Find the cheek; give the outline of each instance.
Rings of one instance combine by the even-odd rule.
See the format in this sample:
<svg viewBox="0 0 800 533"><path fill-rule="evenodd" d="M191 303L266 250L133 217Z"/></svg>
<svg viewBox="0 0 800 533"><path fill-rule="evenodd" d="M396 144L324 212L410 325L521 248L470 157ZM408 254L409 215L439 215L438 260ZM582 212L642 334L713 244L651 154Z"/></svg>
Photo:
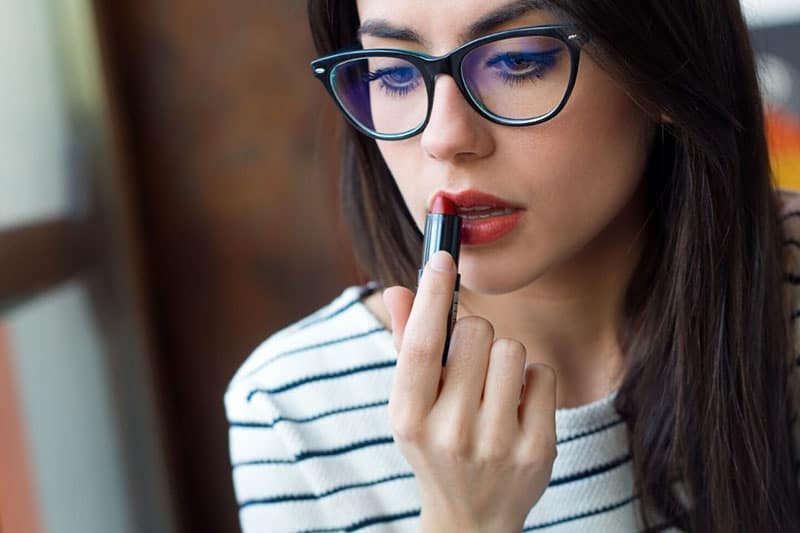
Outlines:
<svg viewBox="0 0 800 533"><path fill-rule="evenodd" d="M428 199L425 195L429 192L422 182L422 173L419 164L419 156L420 148L416 137L402 141L376 141L383 158L394 178L400 192L419 229L423 230L425 218L425 205Z"/></svg>
<svg viewBox="0 0 800 533"><path fill-rule="evenodd" d="M654 128L649 119L614 82L603 73L591 70L584 79L593 81L577 86L564 110L553 120L540 126L540 131L531 134L529 148L520 151L536 155L532 172L538 179L531 183L533 198L540 198L554 209L550 213L563 224L563 208L577 214L601 216L606 212L621 208L635 190L645 169ZM526 162L517 160L520 166Z"/></svg>
<svg viewBox="0 0 800 533"><path fill-rule="evenodd" d="M565 117L568 129L573 132L577 142L582 148L582 153L576 154L573 160L580 168L589 169L598 174L598 178L611 181L638 179L644 168L652 135L653 125L646 115L608 75L598 69L593 63L588 63L587 79L593 81L576 87L575 107Z"/></svg>

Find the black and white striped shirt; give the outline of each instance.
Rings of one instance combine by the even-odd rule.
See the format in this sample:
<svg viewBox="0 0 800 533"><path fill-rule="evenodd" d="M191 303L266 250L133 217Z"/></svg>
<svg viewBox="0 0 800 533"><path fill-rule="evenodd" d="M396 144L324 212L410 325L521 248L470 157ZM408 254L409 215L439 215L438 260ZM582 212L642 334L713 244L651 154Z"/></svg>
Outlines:
<svg viewBox="0 0 800 533"><path fill-rule="evenodd" d="M315 532L352 531L417 531L420 499L411 468L394 444L388 420L387 406L396 357L390 334L362 303L371 287L350 287L325 308L271 336L247 359L235 375L225 395L234 486L240 509L240 524L245 533L294 531ZM524 531L567 532L641 532L626 425L613 407L614 393L588 405L556 411L557 455L550 484L525 521ZM784 208L788 262L786 285L791 297L793 328L800 328L800 263L800 199L792 195ZM800 406L800 359L794 361L791 393ZM796 453L800 438L800 424L795 413L792 428ZM794 354L800 354L800 345L796 342Z"/></svg>

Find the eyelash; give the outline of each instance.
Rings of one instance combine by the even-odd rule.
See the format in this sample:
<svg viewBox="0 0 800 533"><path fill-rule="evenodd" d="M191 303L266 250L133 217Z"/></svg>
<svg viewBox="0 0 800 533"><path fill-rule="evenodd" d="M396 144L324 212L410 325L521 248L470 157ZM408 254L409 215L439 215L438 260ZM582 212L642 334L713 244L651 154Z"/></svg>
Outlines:
<svg viewBox="0 0 800 533"><path fill-rule="evenodd" d="M418 87L421 82L421 80L418 75L413 82L401 87L398 87L390 85L385 81L385 77L399 71L400 69L409 67L397 67L395 68L380 69L376 71L370 71L367 75L367 81L372 82L377 80L380 81L380 88L393 96L402 97Z"/></svg>
<svg viewBox="0 0 800 533"><path fill-rule="evenodd" d="M529 80L535 77L541 79L546 72L554 66L556 59L556 55L560 53L560 50L552 50L547 52L525 53L512 54L512 53L499 54L486 61L486 67L494 67L500 63L509 60L519 61L520 58L526 62L536 62L531 71L521 75L515 75L498 69L498 74L503 81L512 86Z"/></svg>

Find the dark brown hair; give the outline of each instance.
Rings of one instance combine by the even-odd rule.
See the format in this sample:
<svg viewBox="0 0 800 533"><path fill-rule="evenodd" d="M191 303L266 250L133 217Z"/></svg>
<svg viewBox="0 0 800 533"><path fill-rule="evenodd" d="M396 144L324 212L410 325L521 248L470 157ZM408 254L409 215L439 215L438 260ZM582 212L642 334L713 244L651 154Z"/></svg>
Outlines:
<svg viewBox="0 0 800 533"><path fill-rule="evenodd" d="M738 0L687 0L620 2L613 0L550 0L545 3L565 20L578 22L594 36L586 52L627 88L630 97L658 123L664 115L670 119L656 137L644 177L650 212L646 247L626 294L626 329L621 342L626 355L626 375L615 404L628 424L637 490L647 527L655 526L653 511L669 518L678 528L701 532L797 531L800 527L798 490L795 484L790 448L787 382L790 346L788 320L783 297L783 232L769 167L761 104L750 41ZM343 207L363 269L382 285L414 285L422 238L374 142L349 127L344 131ZM354 44L358 23L355 1L309 0L309 16L316 47L321 55ZM681 480L691 506L685 507L673 488Z"/></svg>

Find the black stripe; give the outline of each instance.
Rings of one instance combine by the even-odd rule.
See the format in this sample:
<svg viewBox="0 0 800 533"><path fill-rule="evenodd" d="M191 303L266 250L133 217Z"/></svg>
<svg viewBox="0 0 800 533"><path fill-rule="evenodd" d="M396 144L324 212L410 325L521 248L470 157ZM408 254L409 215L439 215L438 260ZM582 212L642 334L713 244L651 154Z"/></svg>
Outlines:
<svg viewBox="0 0 800 533"><path fill-rule="evenodd" d="M312 315L305 321L301 321L298 325L297 330L302 330L319 323L323 323L326 321L339 315L353 306L359 303L365 298L373 294L379 287L376 282L369 282L366 285L359 287L359 292L355 299L352 300L339 309L332 312L327 315L316 317Z"/></svg>
<svg viewBox="0 0 800 533"><path fill-rule="evenodd" d="M301 424L311 422L331 416L354 411L370 409L376 407L388 405L388 400L382 400L382 401L345 407L328 411L307 417L303 418L284 417L280 416L270 422L245 422L233 421L229 422L230 427L247 428L271 428L279 423L288 422Z"/></svg>
<svg viewBox="0 0 800 533"><path fill-rule="evenodd" d="M348 490L371 487L381 484L399 480L413 478L414 474L410 472L386 477L372 481L339 486L318 494L311 493L291 494L277 496L268 498L248 500L240 504L240 509L255 505L266 505L308 500L319 500L340 492Z"/></svg>
<svg viewBox="0 0 800 533"><path fill-rule="evenodd" d="M349 302L340 308L323 316L311 318L309 321L299 324L296 330L299 331L318 324L323 323L343 313L361 301L361 295L359 294L355 299Z"/></svg>
<svg viewBox="0 0 800 533"><path fill-rule="evenodd" d="M800 284L800 278L797 274L791 273L785 273L784 277L784 281L795 285Z"/></svg>
<svg viewBox="0 0 800 533"><path fill-rule="evenodd" d="M379 327L373 329L347 336L324 341L310 345L304 346L278 353L269 359L261 363L247 373L239 377L236 381L240 381L245 378L254 374L270 363L287 356L319 348L333 345L363 338L379 332L385 331L384 327Z"/></svg>
<svg viewBox="0 0 800 533"><path fill-rule="evenodd" d="M791 245L800 248L800 242L795 239L788 239L783 242L783 246L787 246Z"/></svg>
<svg viewBox="0 0 800 533"><path fill-rule="evenodd" d="M379 437L353 443L336 448L323 450L309 450L296 453L293 459L264 459L241 462L232 465L233 469L244 466L252 466L278 464L294 464L308 459L320 457L327 457L349 453L349 452L373 446L389 444L395 442L392 436L386 437Z"/></svg>
<svg viewBox="0 0 800 533"><path fill-rule="evenodd" d="M530 531L558 525L569 522L612 511L622 507L632 502L638 498L635 495L620 502L608 505L600 508L575 515L573 515L547 522L524 527L523 531Z"/></svg>
<svg viewBox="0 0 800 533"><path fill-rule="evenodd" d="M790 316L790 320L794 320L800 316L800 309L797 309L793 311Z"/></svg>
<svg viewBox="0 0 800 533"><path fill-rule="evenodd" d="M796 217L800 216L800 211L794 210L796 211L791 211L786 213L782 216L784 221L792 217Z"/></svg>
<svg viewBox="0 0 800 533"><path fill-rule="evenodd" d="M563 444L569 442L583 438L606 430L612 428L616 426L624 423L624 420L620 418L612 421L604 425L597 428L568 437L557 441L557 445Z"/></svg>
<svg viewBox="0 0 800 533"><path fill-rule="evenodd" d="M795 363L796 366L800 366L800 356L799 354L796 358Z"/></svg>
<svg viewBox="0 0 800 533"><path fill-rule="evenodd" d="M611 462L599 465L589 469L573 474L559 478L551 479L548 487L556 486L577 481L598 475L614 469L630 461L632 456L628 454L620 458Z"/></svg>
<svg viewBox="0 0 800 533"><path fill-rule="evenodd" d="M314 375L310 376L269 389L259 388L250 391L247 396L247 401L250 401L254 395L259 393L270 394L277 394L314 382L335 379L359 373L383 369L392 367L396 365L396 360L389 360L332 372Z"/></svg>
<svg viewBox="0 0 800 533"><path fill-rule="evenodd" d="M367 518L355 523L342 527L322 529L305 530L300 533L323 533L347 531L355 531L362 528L377 524L403 520L419 516L421 509L417 509L405 512L389 515L384 515Z"/></svg>

